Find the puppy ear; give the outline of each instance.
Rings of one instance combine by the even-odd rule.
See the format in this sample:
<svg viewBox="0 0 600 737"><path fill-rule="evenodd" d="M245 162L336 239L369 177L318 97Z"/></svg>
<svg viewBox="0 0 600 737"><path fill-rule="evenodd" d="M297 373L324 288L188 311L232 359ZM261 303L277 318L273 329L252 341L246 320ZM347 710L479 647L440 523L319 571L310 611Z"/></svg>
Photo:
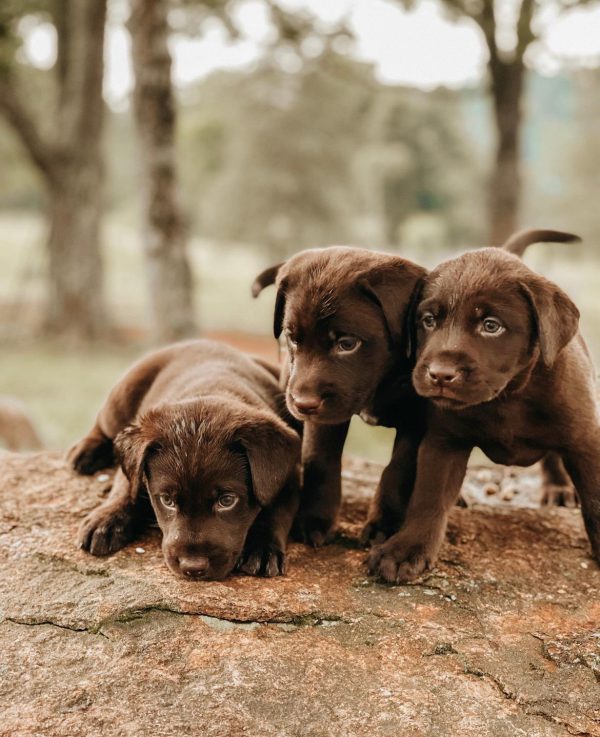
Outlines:
<svg viewBox="0 0 600 737"><path fill-rule="evenodd" d="M279 272L285 261L268 268L256 277L252 285L252 295L255 299L265 287L275 283ZM285 280L282 280L278 287L274 313L273 330L275 338L278 339L282 331L283 318L286 297L285 292L286 285Z"/></svg>
<svg viewBox="0 0 600 737"><path fill-rule="evenodd" d="M260 505L265 506L272 502L300 461L300 451L301 443L299 435L291 429L282 421L265 414L258 413L239 427L233 440L242 446L249 462L254 494Z"/></svg>
<svg viewBox="0 0 600 737"><path fill-rule="evenodd" d="M130 491L132 500L136 499L144 484L144 466L150 452L157 448L157 439L138 423L134 423L123 429L115 438L113 442L115 456L130 484Z"/></svg>
<svg viewBox="0 0 600 737"><path fill-rule="evenodd" d="M257 276L252 284L251 291L253 297L256 298L264 288L275 283L278 272L284 262L281 262L266 269Z"/></svg>
<svg viewBox="0 0 600 737"><path fill-rule="evenodd" d="M417 347L417 312L424 286L424 279L422 276L418 281L414 287L406 313L404 332L404 355L412 362L415 360Z"/></svg>
<svg viewBox="0 0 600 737"><path fill-rule="evenodd" d="M286 289L287 283L285 280L280 283L277 293L274 312L273 329L274 336L277 340L281 335L286 302Z"/></svg>
<svg viewBox="0 0 600 737"><path fill-rule="evenodd" d="M380 266L368 272L361 280L359 286L381 309L386 325L391 344L402 345L406 340L407 318L413 295L421 280L427 273L425 269L404 259L399 258L388 265Z"/></svg>
<svg viewBox="0 0 600 737"><path fill-rule="evenodd" d="M568 296L556 285L544 278L536 275L535 279L531 279L526 282L520 282L520 286L531 307L542 359L546 366L551 367L562 349L568 344L577 333L580 314L578 309Z"/></svg>

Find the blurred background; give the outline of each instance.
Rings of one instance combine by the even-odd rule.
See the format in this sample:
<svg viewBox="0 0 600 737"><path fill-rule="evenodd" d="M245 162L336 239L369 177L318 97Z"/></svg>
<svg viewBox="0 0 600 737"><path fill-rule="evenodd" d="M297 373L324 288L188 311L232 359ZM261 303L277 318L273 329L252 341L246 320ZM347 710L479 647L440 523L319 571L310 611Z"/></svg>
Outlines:
<svg viewBox="0 0 600 737"><path fill-rule="evenodd" d="M0 382L0 429L5 445L65 448L88 429L108 389L132 360L151 346L188 336L216 337L273 358L278 352L270 331L274 295L269 290L253 302L248 286L259 270L305 247L345 243L395 252L429 266L466 248L499 243L518 227L550 227L574 231L585 239L580 246L533 246L525 260L564 287L581 307L584 331L597 358L600 350L600 3L572 0L54 0L0 0ZM391 432L357 423L351 431L349 451L384 461L391 448Z"/></svg>

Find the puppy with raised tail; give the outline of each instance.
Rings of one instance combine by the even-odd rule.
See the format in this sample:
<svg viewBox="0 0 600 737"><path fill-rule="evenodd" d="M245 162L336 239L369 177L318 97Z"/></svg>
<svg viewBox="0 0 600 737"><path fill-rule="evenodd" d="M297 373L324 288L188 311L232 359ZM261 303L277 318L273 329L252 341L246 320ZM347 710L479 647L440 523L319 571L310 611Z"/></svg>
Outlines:
<svg viewBox="0 0 600 737"><path fill-rule="evenodd" d="M418 394L427 399L427 429L419 448L415 486L401 530L370 552L369 569L389 582L405 582L434 565L444 537L448 513L458 496L472 449L477 446L495 463L529 466L547 456L560 474L567 470L576 488L594 556L600 560L600 423L597 409L595 372L586 346L578 330L579 312L574 303L556 284L530 270L515 254L534 239L549 241L576 241L577 236L551 231L529 231L510 240L507 249L488 248L470 252L437 266L424 280L415 309L417 342L413 384Z"/></svg>
<svg viewBox="0 0 600 737"><path fill-rule="evenodd" d="M95 555L108 555L132 541L152 509L163 534L162 546L165 559L172 572L193 579L222 579L236 567L249 574L272 576L284 574L287 537L298 506L298 477L301 443L278 386L278 368L213 341L200 340L173 345L148 355L132 367L111 391L91 431L69 453L70 462L78 473L91 474L118 461L120 465L108 498L84 520L79 533L79 546Z"/></svg>

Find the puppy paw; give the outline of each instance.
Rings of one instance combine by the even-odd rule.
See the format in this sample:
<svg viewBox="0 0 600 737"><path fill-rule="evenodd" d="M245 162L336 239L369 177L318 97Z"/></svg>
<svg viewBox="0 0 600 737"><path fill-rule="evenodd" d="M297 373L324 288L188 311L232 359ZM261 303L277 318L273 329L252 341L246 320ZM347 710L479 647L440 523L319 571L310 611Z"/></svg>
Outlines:
<svg viewBox="0 0 600 737"><path fill-rule="evenodd" d="M78 535L78 546L96 556L108 555L117 551L124 547L134 537L134 518L131 509L118 509L100 506L86 517L80 527Z"/></svg>
<svg viewBox="0 0 600 737"><path fill-rule="evenodd" d="M399 525L392 529L380 519L374 519L367 522L362 529L359 539L361 546L367 548L382 544L384 542L396 531Z"/></svg>
<svg viewBox="0 0 600 737"><path fill-rule="evenodd" d="M574 508L579 506L579 500L574 487L570 485L545 484L542 489L542 496L540 502L542 506L558 506Z"/></svg>
<svg viewBox="0 0 600 737"><path fill-rule="evenodd" d="M373 548L367 562L369 573L379 577L388 583L399 584L408 582L418 577L428 569L433 567L436 558L425 544L401 538L400 533L383 544Z"/></svg>
<svg viewBox="0 0 600 737"><path fill-rule="evenodd" d="M297 541L318 548L332 541L336 528L335 521L330 518L320 517L314 515L298 516L293 524L292 533L292 538Z"/></svg>
<svg viewBox="0 0 600 737"><path fill-rule="evenodd" d="M93 436L91 435L86 437L70 449L67 455L67 459L77 473L84 475L92 475L98 471L114 465L114 457L112 440L104 436Z"/></svg>
<svg viewBox="0 0 600 737"><path fill-rule="evenodd" d="M238 562L237 566L238 570L248 575L268 577L274 577L286 574L286 557L285 552L282 548L273 542L249 548L244 550Z"/></svg>

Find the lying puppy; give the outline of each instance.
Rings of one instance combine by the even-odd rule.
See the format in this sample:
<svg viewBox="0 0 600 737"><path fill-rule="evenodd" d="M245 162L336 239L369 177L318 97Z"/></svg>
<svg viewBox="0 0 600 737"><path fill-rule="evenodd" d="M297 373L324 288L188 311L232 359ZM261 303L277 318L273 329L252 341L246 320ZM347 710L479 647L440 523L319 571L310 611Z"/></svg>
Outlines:
<svg viewBox="0 0 600 737"><path fill-rule="evenodd" d="M162 547L166 562L172 571L190 578L221 579L238 564L248 574L273 576L285 573L285 552L289 530L298 506L298 477L300 437L292 427L278 385L278 369L216 342L201 340L174 345L148 355L132 367L112 390L91 431L68 454L75 471L87 475L112 464L115 455L120 464L109 497L83 521L79 534L79 546L95 555L107 555L123 547L133 538L145 519L148 497L163 535Z"/></svg>
<svg viewBox="0 0 600 737"><path fill-rule="evenodd" d="M414 288L426 273L425 269L398 256L349 247L332 247L305 251L263 272L253 283L253 295L257 296L266 285L276 283L277 293L274 320L275 338L284 335L288 346L288 358L282 377L286 385L286 403L293 416L304 421L302 502L296 525L298 537L316 546L323 544L334 530L341 499L341 456L351 416L358 413L371 424L380 424L397 429L392 459L382 476L363 535L364 539L384 539L399 527L408 497L413 487L416 456L424 414L417 405L422 404L410 386L410 366L407 359L405 322Z"/></svg>
<svg viewBox="0 0 600 737"><path fill-rule="evenodd" d="M417 348L413 381L416 391L428 400L427 431L419 448L416 483L401 530L371 552L368 568L390 582L404 582L434 565L444 536L448 512L458 496L472 448L478 445L494 463L517 465L532 465L550 452L554 464L560 456L580 496L584 520L594 555L600 560L600 427L596 404L595 373L585 344L578 332L579 311L561 288L530 270L518 258L499 249L491 248L470 252L440 265L425 278L416 312ZM545 233L544 240L579 240L574 236Z"/></svg>

